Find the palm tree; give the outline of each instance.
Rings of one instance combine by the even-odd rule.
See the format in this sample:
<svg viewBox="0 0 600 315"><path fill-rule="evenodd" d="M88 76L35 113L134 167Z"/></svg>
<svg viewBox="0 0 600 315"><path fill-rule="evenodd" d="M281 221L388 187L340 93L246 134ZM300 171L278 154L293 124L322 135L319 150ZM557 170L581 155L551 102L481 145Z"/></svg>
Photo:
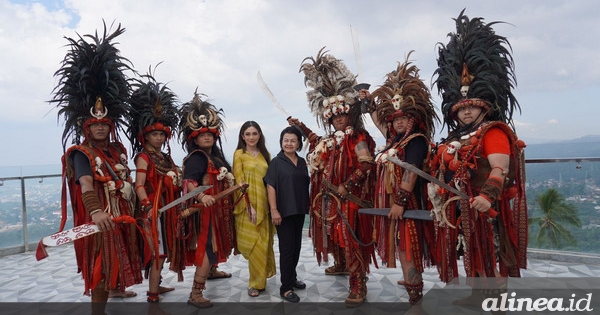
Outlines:
<svg viewBox="0 0 600 315"><path fill-rule="evenodd" d="M549 243L552 248L561 248L564 241L573 245L577 244L577 240L573 236L570 231L565 228L561 223L573 225L577 227L581 227L581 222L578 216L577 208L572 204L566 202L564 197L555 189L552 188L537 196L537 202L541 208L542 216L529 218L529 225L537 222L540 228L536 237L536 245L540 246Z"/></svg>

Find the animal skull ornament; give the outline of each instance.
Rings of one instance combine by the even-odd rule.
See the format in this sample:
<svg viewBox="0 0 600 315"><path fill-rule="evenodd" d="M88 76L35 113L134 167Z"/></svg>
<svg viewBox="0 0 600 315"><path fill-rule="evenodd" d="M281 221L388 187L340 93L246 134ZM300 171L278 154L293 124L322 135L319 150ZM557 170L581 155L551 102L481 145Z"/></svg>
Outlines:
<svg viewBox="0 0 600 315"><path fill-rule="evenodd" d="M334 145L334 140L333 138L329 138L325 140L325 144L328 149L331 149Z"/></svg>
<svg viewBox="0 0 600 315"><path fill-rule="evenodd" d="M335 140L337 145L338 144L342 144L340 143L344 140L345 134L345 132L343 131L336 131L334 134Z"/></svg>
<svg viewBox="0 0 600 315"><path fill-rule="evenodd" d="M228 172L225 177L227 179L229 186L233 186L235 182L235 180L234 175L230 172Z"/></svg>
<svg viewBox="0 0 600 315"><path fill-rule="evenodd" d="M132 201L133 199L134 194L133 193L133 187L131 183L127 181L123 181L122 184L123 184L121 188L120 189L122 196L127 200Z"/></svg>
<svg viewBox="0 0 600 315"><path fill-rule="evenodd" d="M352 126L347 126L345 129L345 134L349 136L353 134L353 130L354 131Z"/></svg>
<svg viewBox="0 0 600 315"><path fill-rule="evenodd" d="M97 173L101 176L104 176L104 174L102 170L101 169L103 163L100 157L95 157L96 168L95 168Z"/></svg>
<svg viewBox="0 0 600 315"><path fill-rule="evenodd" d="M179 186L178 184L179 180L179 176L176 172L172 171L168 171L166 175L170 177L172 180L172 181L173 186Z"/></svg>
<svg viewBox="0 0 600 315"><path fill-rule="evenodd" d="M207 119L206 115L200 115L199 117L198 115L198 120L204 128L205 127L207 126Z"/></svg>
<svg viewBox="0 0 600 315"><path fill-rule="evenodd" d="M121 164L126 165L127 165L128 161L127 160L127 156L125 154L121 153L120 156Z"/></svg>
<svg viewBox="0 0 600 315"><path fill-rule="evenodd" d="M448 154L455 154L461 147L462 146L460 142L456 141L452 141L447 145L447 149L446 149Z"/></svg>
<svg viewBox="0 0 600 315"><path fill-rule="evenodd" d="M469 90L469 86L467 85L463 85L462 87L461 85L460 91L461 95L466 98Z"/></svg>
<svg viewBox="0 0 600 315"><path fill-rule="evenodd" d="M225 178L228 172L227 168L223 167L220 167L219 171L221 172L217 175L217 180L221 181L222 180Z"/></svg>
<svg viewBox="0 0 600 315"><path fill-rule="evenodd" d="M395 94L392 99L392 103L395 110L400 110L403 101L403 97L401 95L397 94Z"/></svg>

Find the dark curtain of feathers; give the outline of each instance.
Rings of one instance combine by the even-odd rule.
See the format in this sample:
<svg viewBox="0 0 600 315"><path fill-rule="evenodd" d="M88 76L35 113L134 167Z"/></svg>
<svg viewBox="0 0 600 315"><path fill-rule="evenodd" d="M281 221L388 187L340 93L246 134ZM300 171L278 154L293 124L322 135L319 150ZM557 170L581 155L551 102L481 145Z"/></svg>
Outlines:
<svg viewBox="0 0 600 315"><path fill-rule="evenodd" d="M132 84L133 91L130 99L131 109L128 116L130 122L127 134L132 145L132 157L139 153L143 148L138 136L145 127L153 124L159 122L171 129L172 135L177 136L178 132L177 128L180 121L181 113L180 109L177 104L177 96L166 85L156 81L151 72L141 77L147 81L139 79L135 79Z"/></svg>
<svg viewBox="0 0 600 315"><path fill-rule="evenodd" d="M516 79L514 71L514 63L511 54L512 49L507 39L496 34L492 27L502 22L483 23L483 18L468 19L463 10L456 19L456 33L448 33L449 41L446 45L438 42L438 67L434 73L435 79L433 83L437 88L442 98L442 112L444 116L444 121L451 131L457 129L457 123L450 114L453 105L464 98L460 93L462 68L465 63L473 78L466 98L479 98L487 101L492 109L487 119L502 121L512 125L512 116L516 109L520 111L520 107L512 91L516 86Z"/></svg>
<svg viewBox="0 0 600 315"><path fill-rule="evenodd" d="M123 132L128 123L124 118L128 111L128 100L130 92L129 80L124 71L134 71L128 59L122 57L112 41L126 30L119 25L113 33L109 34L104 22L104 33L100 38L97 32L93 35L78 35L77 39L65 37L68 42L69 50L62 62L60 69L55 72L54 76L58 78L58 83L52 92L54 96L49 102L59 108L58 117L64 117L63 148L66 150L68 139L72 139L72 143L79 144L80 138L83 134L81 129L84 121L91 117L90 109L95 103L97 97L101 97L103 104L108 110L107 117L113 121L116 127Z"/></svg>

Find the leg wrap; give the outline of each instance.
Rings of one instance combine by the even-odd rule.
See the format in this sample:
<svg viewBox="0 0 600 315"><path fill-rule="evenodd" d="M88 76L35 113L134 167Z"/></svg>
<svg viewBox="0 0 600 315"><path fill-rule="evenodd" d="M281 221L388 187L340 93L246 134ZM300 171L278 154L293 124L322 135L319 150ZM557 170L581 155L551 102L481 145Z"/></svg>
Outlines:
<svg viewBox="0 0 600 315"><path fill-rule="evenodd" d="M158 303L159 301L159 293L157 292L147 292L147 302L152 303Z"/></svg>
<svg viewBox="0 0 600 315"><path fill-rule="evenodd" d="M203 297L203 295L202 291L205 290L205 280L201 280L202 282L198 281L194 279L192 288L192 292L190 293L190 297L188 301L188 304L192 305L198 308L207 308L212 306L212 302L208 299Z"/></svg>
<svg viewBox="0 0 600 315"><path fill-rule="evenodd" d="M416 284L411 284L405 283L404 285L406 289L409 296L409 301L411 305L413 305L417 303L422 297L423 286L423 282L421 281L420 283Z"/></svg>
<svg viewBox="0 0 600 315"><path fill-rule="evenodd" d="M367 288L366 284L369 278L362 274L358 274L356 275L351 275L349 282L350 282L350 293L345 301L346 307L356 307L360 305L365 301L367 293Z"/></svg>

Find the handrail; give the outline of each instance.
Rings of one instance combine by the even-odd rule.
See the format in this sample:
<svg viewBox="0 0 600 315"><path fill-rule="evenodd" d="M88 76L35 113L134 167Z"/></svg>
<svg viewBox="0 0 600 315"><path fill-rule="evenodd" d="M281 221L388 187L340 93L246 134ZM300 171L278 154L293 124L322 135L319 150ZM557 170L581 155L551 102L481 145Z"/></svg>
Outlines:
<svg viewBox="0 0 600 315"><path fill-rule="evenodd" d="M529 159L525 159L525 163L550 163L571 162L575 162L579 163L584 161L589 162L596 162L600 161L600 158L588 157L571 157L569 158L551 158Z"/></svg>
<svg viewBox="0 0 600 315"><path fill-rule="evenodd" d="M37 243L29 243L29 236L27 220L27 215L26 192L25 180L36 179L40 179L40 184L44 178L62 177L62 174L47 174L45 175L11 176L12 177L0 177L0 187L3 186L5 181L18 180L21 182L22 223L23 227L23 244L27 245L14 246L9 248L0 248L0 256L33 250L34 250ZM600 157L568 157L566 158L543 158L525 159L526 164L556 163L575 162L577 163L576 167L577 169L581 168L581 162L600 162Z"/></svg>

